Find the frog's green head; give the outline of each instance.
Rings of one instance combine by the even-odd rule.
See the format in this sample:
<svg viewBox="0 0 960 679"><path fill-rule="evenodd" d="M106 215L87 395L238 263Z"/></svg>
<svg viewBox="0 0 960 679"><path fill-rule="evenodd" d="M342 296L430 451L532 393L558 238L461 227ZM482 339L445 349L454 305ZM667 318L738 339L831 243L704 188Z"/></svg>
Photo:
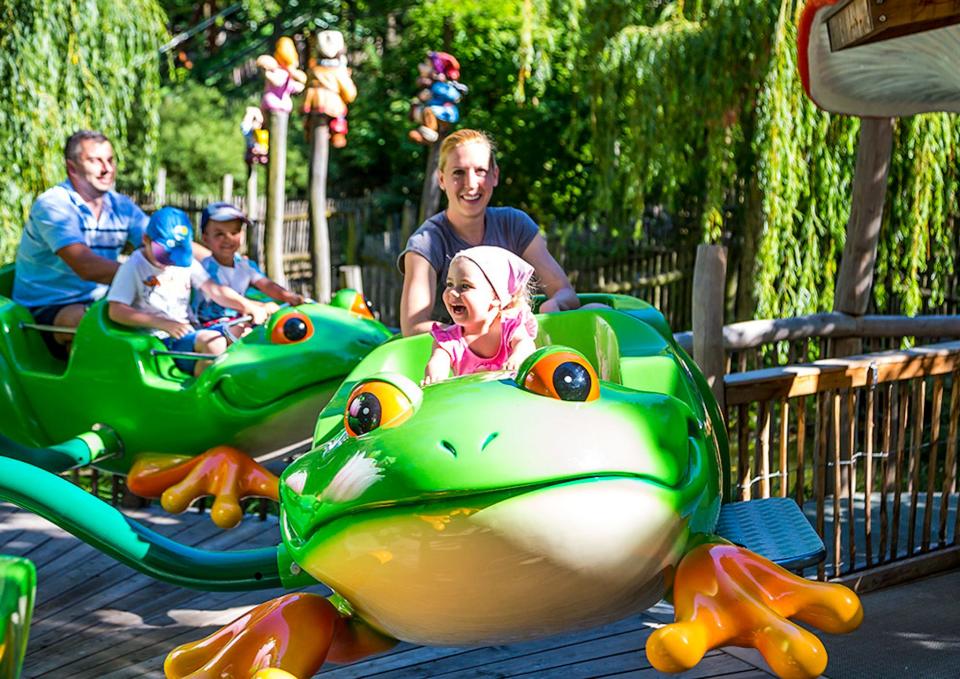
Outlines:
<svg viewBox="0 0 960 679"><path fill-rule="evenodd" d="M310 303L294 307L285 307L274 314L265 325L257 327L235 344L198 378L198 386L207 388L237 410L253 410L276 405L285 397L325 383L339 383L360 360L366 354L390 337L391 333L371 316L364 306L362 314L348 308Z"/></svg>
<svg viewBox="0 0 960 679"><path fill-rule="evenodd" d="M641 391L599 380L593 366L581 354L565 348L547 347L530 356L515 378L506 373L476 374L421 387L405 376L387 372L358 381L346 401L342 425L316 449L287 468L281 486L283 538L297 564L344 596L367 621L399 639L439 644L491 642L542 635L575 623L598 623L646 607L662 594L664 574L677 562L690 532L711 529L720 505L716 445L706 420L675 396Z"/></svg>

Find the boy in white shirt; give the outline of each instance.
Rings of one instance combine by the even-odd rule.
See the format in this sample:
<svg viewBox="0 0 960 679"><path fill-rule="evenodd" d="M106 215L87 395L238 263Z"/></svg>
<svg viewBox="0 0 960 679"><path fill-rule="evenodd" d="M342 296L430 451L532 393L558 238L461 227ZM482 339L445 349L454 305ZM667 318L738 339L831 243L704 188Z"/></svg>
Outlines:
<svg viewBox="0 0 960 679"><path fill-rule="evenodd" d="M143 238L143 243L117 271L107 296L110 318L117 323L150 329L171 351L221 354L228 348L223 328L215 327L199 330L193 326L190 305L191 290L195 288L224 306L251 316L255 324L263 323L269 315L264 305L242 297L230 288L214 282L192 255L192 224L184 211L165 206L151 216ZM212 361L181 358L174 358L176 365L189 374L199 375Z"/></svg>
<svg viewBox="0 0 960 679"><path fill-rule="evenodd" d="M251 285L277 302L293 305L303 304L304 300L302 296L286 289L265 276L250 260L240 255L244 226L249 224L249 219L238 207L226 202L213 202L203 209L201 220L201 231L203 243L211 249L211 255L202 260L202 265L212 279L243 296ZM194 303L194 309L199 322L205 326L223 319L238 316L237 312L220 304L208 296L196 295Z"/></svg>

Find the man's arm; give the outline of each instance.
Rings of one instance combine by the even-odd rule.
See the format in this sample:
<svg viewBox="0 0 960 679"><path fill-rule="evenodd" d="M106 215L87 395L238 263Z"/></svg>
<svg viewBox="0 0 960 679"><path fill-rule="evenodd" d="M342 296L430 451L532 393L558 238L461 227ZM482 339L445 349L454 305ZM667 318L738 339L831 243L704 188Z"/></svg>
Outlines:
<svg viewBox="0 0 960 679"><path fill-rule="evenodd" d="M547 249L546 243L543 237L537 234L523 253L522 258L533 266L537 277L543 286L548 299L540 307L541 312L569 310L579 308L580 304L575 292L566 274Z"/></svg>
<svg viewBox="0 0 960 679"><path fill-rule="evenodd" d="M437 273L427 259L412 251L404 254L404 276L400 310L401 332L405 337L429 332L433 324L431 317L435 300Z"/></svg>
<svg viewBox="0 0 960 679"><path fill-rule="evenodd" d="M80 243L73 243L58 249L56 253L81 279L101 283L110 284L119 266L118 262L96 255L87 245Z"/></svg>

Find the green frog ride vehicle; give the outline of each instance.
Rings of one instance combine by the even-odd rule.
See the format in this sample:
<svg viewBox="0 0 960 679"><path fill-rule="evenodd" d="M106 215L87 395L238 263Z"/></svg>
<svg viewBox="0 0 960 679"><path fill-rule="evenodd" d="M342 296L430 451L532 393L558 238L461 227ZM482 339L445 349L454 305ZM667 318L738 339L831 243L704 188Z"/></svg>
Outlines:
<svg viewBox="0 0 960 679"><path fill-rule="evenodd" d="M11 300L13 265L0 268L0 441L6 453L55 472L90 462L107 471L126 473L132 491L154 497L179 484L177 490L164 495L164 504L174 509L184 509L196 496L211 493L219 496L212 517L229 525L239 518L238 500L247 494L275 496L275 477L248 458L308 437L318 413L346 375L364 355L392 334L361 305L355 305L357 295L341 294L335 305L308 304L278 310L268 322L235 342L196 379L175 367L173 356L154 336L110 322L105 301L93 304L78 328L68 361L53 358L29 312ZM82 434L97 448L91 457L63 447L51 452L43 449ZM228 482L217 484L212 478L229 469Z"/></svg>
<svg viewBox="0 0 960 679"><path fill-rule="evenodd" d="M153 534L63 480L13 460L0 460L0 496L40 512L147 574L199 588L301 587L321 582L330 588L325 596L300 591L260 605L207 638L175 649L164 663L167 677L311 677L325 661L347 661L388 648L397 641L436 645L485 645L525 640L606 623L638 613L668 594L674 602L677 622L657 630L646 644L649 660L662 671L692 668L710 648L731 644L758 648L779 676L814 677L827 665L822 642L788 617L834 632L854 630L863 616L858 597L842 586L805 580L783 569L809 566L823 557L823 545L794 503L785 498L723 504L730 484L725 425L703 378L655 310L636 299L593 296L613 307L540 315L539 349L514 373L477 373L420 387L432 337L397 338L373 350L352 371L319 416L313 449L285 469L280 486L282 543L275 550L217 553L185 548ZM83 505L83 511L60 516L63 502Z"/></svg>

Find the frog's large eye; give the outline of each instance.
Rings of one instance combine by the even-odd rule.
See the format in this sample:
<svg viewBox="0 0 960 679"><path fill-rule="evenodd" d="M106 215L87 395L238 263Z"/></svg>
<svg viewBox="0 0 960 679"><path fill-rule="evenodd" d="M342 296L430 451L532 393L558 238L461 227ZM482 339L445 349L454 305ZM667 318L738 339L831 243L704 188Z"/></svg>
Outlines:
<svg viewBox="0 0 960 679"><path fill-rule="evenodd" d="M580 402L596 400L599 395L599 381L595 371L588 361L579 353L566 348L544 347L533 353L524 363L518 372L517 381L525 390L559 400Z"/></svg>
<svg viewBox="0 0 960 679"><path fill-rule="evenodd" d="M270 336L271 342L275 344L289 344L302 342L311 338L314 332L312 320L300 311L289 311L274 321Z"/></svg>
<svg viewBox="0 0 960 679"><path fill-rule="evenodd" d="M355 437L361 436L379 428L396 426L407 420L413 414L414 406L410 399L400 388L386 381L368 381L359 385L353 390L348 398L345 416L345 427L349 435Z"/></svg>

